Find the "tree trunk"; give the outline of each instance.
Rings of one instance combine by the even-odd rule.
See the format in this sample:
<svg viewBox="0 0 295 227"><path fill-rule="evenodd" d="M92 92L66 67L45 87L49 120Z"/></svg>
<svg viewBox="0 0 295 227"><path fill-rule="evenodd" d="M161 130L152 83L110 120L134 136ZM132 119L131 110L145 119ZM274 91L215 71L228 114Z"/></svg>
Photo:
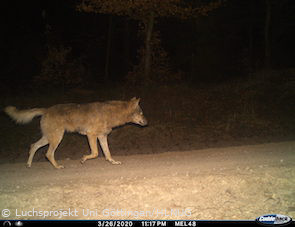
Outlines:
<svg viewBox="0 0 295 227"><path fill-rule="evenodd" d="M109 79L109 71L110 61L112 46L112 41L113 25L113 17L111 14L109 17L109 23L107 39L107 47L106 52L105 69L104 80L106 83Z"/></svg>
<svg viewBox="0 0 295 227"><path fill-rule="evenodd" d="M250 1L250 11L248 25L249 25L248 30L248 66L247 70L248 70L247 74L252 74L255 69L254 52L254 27L253 29L254 23L254 17L255 13L254 12L255 8L254 1L252 1L254 0Z"/></svg>
<svg viewBox="0 0 295 227"><path fill-rule="evenodd" d="M271 20L271 0L265 0L266 6L265 23L264 38L265 44L264 61L264 66L266 69L270 69L271 65L271 42L270 38L271 38L270 32Z"/></svg>
<svg viewBox="0 0 295 227"><path fill-rule="evenodd" d="M190 44L192 48L191 49L190 66L190 78L188 79L192 80L196 77L196 73L195 60L195 48L197 47L196 36L196 22L193 18L190 22L191 24L191 32L192 36L191 38L191 42Z"/></svg>
<svg viewBox="0 0 295 227"><path fill-rule="evenodd" d="M254 71L253 56L253 42L254 44L253 37L253 26L251 23L248 29L248 36L249 40L248 47L248 60L247 64L248 62L247 68L249 74L250 72L250 74Z"/></svg>
<svg viewBox="0 0 295 227"><path fill-rule="evenodd" d="M153 31L154 21L154 12L151 12L149 16L148 20L146 24L146 37L145 44L144 68L144 79L147 83L150 79L151 63L152 48L151 43L151 39Z"/></svg>
<svg viewBox="0 0 295 227"><path fill-rule="evenodd" d="M129 33L130 35L129 19L126 17L125 21L124 24L125 22L124 29L125 31L123 32L125 33L124 36L124 53L125 69L127 73L130 69L130 64L131 66L130 59L130 37Z"/></svg>

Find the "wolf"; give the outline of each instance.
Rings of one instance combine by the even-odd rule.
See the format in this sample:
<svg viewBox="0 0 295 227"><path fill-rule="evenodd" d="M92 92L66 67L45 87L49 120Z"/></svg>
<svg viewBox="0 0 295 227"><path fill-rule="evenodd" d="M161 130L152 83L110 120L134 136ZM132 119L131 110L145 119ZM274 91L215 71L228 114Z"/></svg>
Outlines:
<svg viewBox="0 0 295 227"><path fill-rule="evenodd" d="M121 162L114 160L111 155L108 144L107 137L113 128L129 123L133 123L142 126L146 126L148 123L139 104L140 99L135 97L127 101L116 101L96 102L84 104L77 104L73 103L67 104L58 104L48 108L36 108L24 110L18 110L13 106L7 106L4 110L16 123L23 124L30 122L35 116L42 116L40 122L42 137L37 142L32 144L30 148L28 161L27 162L27 167L31 167L34 155L38 149L48 144L50 144L46 154L47 158L55 168L60 169L64 168L64 166L57 163L54 157L55 151L62 139L65 131L72 132L76 132L87 136L91 151L91 154L82 156L81 163L84 163L86 160L98 157L97 139L98 139L106 160L113 164L121 164Z"/></svg>

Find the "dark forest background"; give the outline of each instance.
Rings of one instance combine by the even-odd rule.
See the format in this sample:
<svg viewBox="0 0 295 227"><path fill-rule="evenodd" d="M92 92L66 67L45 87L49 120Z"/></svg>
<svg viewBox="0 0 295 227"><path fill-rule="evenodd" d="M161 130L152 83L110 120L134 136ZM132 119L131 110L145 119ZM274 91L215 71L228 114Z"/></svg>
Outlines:
<svg viewBox="0 0 295 227"><path fill-rule="evenodd" d="M4 17L2 21L1 50L1 68L2 82L6 84L39 82L43 80L50 83L55 82L50 79L61 80L54 83L75 84L101 82L108 80L113 83L125 81L131 75L140 60L139 49L144 44L138 32L140 23L128 17L93 13L79 12L76 8L79 1L62 0L38 1L19 1L11 0L2 4ZM155 27L155 31L159 31L158 38L161 42L161 50L157 57L159 72L167 71L166 81L180 80L185 82L194 83L211 82L216 83L238 77L242 78L264 68L279 69L294 67L295 51L295 5L293 0L250 0L246 1L228 0L205 16L183 20L171 17L158 18ZM265 55L268 47L269 57ZM269 13L271 18L267 19Z"/></svg>

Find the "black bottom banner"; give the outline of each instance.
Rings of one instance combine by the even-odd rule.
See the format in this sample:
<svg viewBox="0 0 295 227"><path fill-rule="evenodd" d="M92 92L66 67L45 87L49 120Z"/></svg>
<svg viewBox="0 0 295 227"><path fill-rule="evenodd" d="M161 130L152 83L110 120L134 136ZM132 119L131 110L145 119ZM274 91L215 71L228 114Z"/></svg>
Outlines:
<svg viewBox="0 0 295 227"><path fill-rule="evenodd" d="M81 226L112 227L200 227L219 226L223 225L230 226L242 226L246 227L250 226L283 226L279 224L274 224L268 225L259 223L255 221L214 221L192 220L174 220L170 221L162 220L110 220L85 221L79 220L75 221L75 220L42 220L0 220L0 226L8 226L6 227L14 226L18 227L35 226ZM284 226L295 226L295 222L292 221L287 224L284 224Z"/></svg>

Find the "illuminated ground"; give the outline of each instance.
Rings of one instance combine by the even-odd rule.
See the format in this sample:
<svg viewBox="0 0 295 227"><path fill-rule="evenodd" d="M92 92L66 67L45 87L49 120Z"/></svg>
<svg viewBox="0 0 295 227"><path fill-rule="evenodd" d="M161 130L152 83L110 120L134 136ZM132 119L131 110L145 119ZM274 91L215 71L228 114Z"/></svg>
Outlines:
<svg viewBox="0 0 295 227"><path fill-rule="evenodd" d="M34 162L31 169L27 169L24 163L1 164L0 189L0 210L9 209L11 214L7 219L44 219L42 212L32 218L30 211L34 209L38 211L55 211L48 219L60 219L61 209L65 211L63 219L248 219L252 220L263 214L276 213L283 214L295 217L295 142L272 143L250 146L230 147L219 149L212 149L194 150L183 152L170 152L158 154L149 154L125 156L113 156L124 163L119 166L113 166L101 158L89 161L82 165L76 160L67 159L58 161L67 167L63 170L55 170L48 161Z"/></svg>

